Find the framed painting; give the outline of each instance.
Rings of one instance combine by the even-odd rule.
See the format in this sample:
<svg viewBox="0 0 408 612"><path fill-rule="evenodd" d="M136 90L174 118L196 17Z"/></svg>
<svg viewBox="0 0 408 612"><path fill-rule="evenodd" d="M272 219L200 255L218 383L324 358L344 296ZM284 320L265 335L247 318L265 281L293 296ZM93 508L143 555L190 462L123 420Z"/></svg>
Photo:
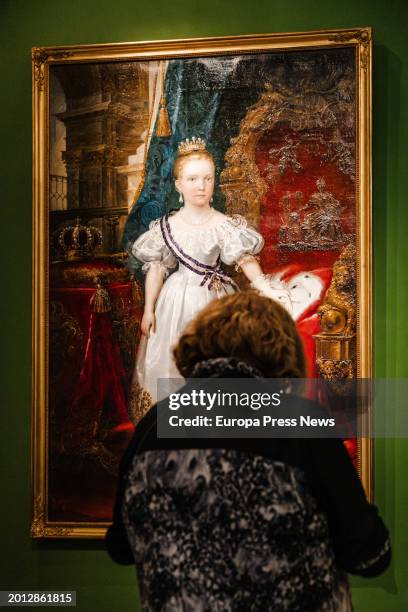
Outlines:
<svg viewBox="0 0 408 612"><path fill-rule="evenodd" d="M362 29L32 49L33 87L33 413L32 436L33 491L32 537L102 537L110 522L119 460L141 415L149 408L149 393L134 384L135 355L138 348L143 307L143 276L131 253L132 243L157 219L179 205L171 173L178 144L186 138L203 138L216 161L216 184L213 207L230 215L240 214L264 236L265 244L259 259L264 271L285 284L297 306L292 313L303 341L309 376L331 380L372 377L371 194L371 29ZM372 496L372 448L369 436L343 440L357 467L368 495ZM371 411L365 412L362 432L370 432ZM244 287L243 279L236 273L237 284Z"/></svg>

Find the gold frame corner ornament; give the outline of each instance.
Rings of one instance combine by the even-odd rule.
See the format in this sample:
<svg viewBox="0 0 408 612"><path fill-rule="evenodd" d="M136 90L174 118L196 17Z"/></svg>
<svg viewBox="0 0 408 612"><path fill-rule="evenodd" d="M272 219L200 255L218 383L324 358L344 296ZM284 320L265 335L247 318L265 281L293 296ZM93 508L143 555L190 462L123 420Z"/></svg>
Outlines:
<svg viewBox="0 0 408 612"><path fill-rule="evenodd" d="M72 52L68 50L57 50L53 51L46 48L33 47L32 50L33 76L33 80L40 92L43 91L46 78L46 66L51 61L55 62L60 60L64 60L72 56Z"/></svg>
<svg viewBox="0 0 408 612"><path fill-rule="evenodd" d="M72 531L69 527L65 527L59 526L53 527L49 524L47 524L46 517L46 507L44 498L40 495L34 500L33 517L31 528L31 537L36 539L48 537L59 538L64 538L70 536Z"/></svg>
<svg viewBox="0 0 408 612"><path fill-rule="evenodd" d="M357 323L357 377L370 379L373 375L372 344L372 215L371 211L372 193L372 177L371 154L372 130L371 120L372 106L371 88L372 70L372 29L362 28L322 30L306 32L265 34L174 40L166 40L58 47L33 47L32 54L33 177L32 181L33 203L33 292L32 343L33 365L32 390L32 471L33 505L31 535L35 538L95 537L103 538L108 524L53 523L48 520L48 310L48 226L49 84L49 67L54 64L142 60L164 60L193 57L346 47L354 47L356 51L357 180L356 185L357 213L357 289L359 297ZM373 500L373 446L371 438L359 438L360 475L368 497ZM372 413L370 408L365 417L361 431L372 432ZM249 192L257 187L256 182L248 183Z"/></svg>

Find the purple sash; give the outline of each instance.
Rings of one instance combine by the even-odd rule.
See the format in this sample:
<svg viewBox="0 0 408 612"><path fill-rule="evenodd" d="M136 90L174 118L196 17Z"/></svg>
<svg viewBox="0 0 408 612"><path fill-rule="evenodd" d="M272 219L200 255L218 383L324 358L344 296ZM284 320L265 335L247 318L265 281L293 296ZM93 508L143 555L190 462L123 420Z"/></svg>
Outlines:
<svg viewBox="0 0 408 612"><path fill-rule="evenodd" d="M238 291L238 287L231 277L224 273L222 269L219 255L215 265L204 264L184 252L174 239L171 230L167 215L160 219L160 226L164 241L167 246L176 259L189 269L198 275L203 276L200 286L204 286L208 281L208 290L218 290L227 285L231 286Z"/></svg>

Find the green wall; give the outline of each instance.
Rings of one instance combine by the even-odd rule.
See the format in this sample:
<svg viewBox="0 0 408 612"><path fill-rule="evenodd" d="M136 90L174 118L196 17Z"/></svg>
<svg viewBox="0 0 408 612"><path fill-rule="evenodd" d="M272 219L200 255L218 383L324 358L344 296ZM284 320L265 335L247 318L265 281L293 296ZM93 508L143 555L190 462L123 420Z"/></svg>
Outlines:
<svg viewBox="0 0 408 612"><path fill-rule="evenodd" d="M374 184L375 346L376 376L404 377L408 376L408 326L405 317L408 289L406 267L408 260L408 177L407 168L408 114L408 50L407 37L408 9L405 0L307 0L208 0L202 3L195 0L154 0L142 3L127 0L0 0L1 116L1 241L3 266L1 308L3 372L0 437L2 510L1 525L1 589L77 589L80 611L137 610L137 595L133 568L119 568L110 562L100 542L32 542L29 537L30 499L31 255L31 81L30 50L31 46L97 43L158 39L369 26L374 27ZM408 444L404 439L376 442L376 502L392 531L394 546L394 566L383 576L373 581L353 580L356 611L408 610L408 527L405 520L408 503Z"/></svg>

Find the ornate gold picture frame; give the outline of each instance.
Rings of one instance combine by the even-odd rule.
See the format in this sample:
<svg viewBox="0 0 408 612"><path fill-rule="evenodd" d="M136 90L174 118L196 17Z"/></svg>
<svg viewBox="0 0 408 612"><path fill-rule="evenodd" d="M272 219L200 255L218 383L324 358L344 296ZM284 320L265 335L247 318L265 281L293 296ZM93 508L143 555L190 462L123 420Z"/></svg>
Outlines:
<svg viewBox="0 0 408 612"><path fill-rule="evenodd" d="M33 394L32 441L33 509L31 534L34 538L103 537L108 524L119 457L134 429L135 411L131 377L143 304L142 277L127 270L127 248L132 239L164 211L174 197L170 184L172 148L182 136L207 135L218 163L216 206L227 212L242 214L265 235L263 269L288 281L301 271L310 271L321 279L322 294L298 323L310 361L310 375L326 378L372 378L371 141L371 28L83 46L36 48L32 49L33 99ZM371 438L360 438L349 446L369 498L373 496L373 463ZM361 431L371 433L371 410L363 416Z"/></svg>

